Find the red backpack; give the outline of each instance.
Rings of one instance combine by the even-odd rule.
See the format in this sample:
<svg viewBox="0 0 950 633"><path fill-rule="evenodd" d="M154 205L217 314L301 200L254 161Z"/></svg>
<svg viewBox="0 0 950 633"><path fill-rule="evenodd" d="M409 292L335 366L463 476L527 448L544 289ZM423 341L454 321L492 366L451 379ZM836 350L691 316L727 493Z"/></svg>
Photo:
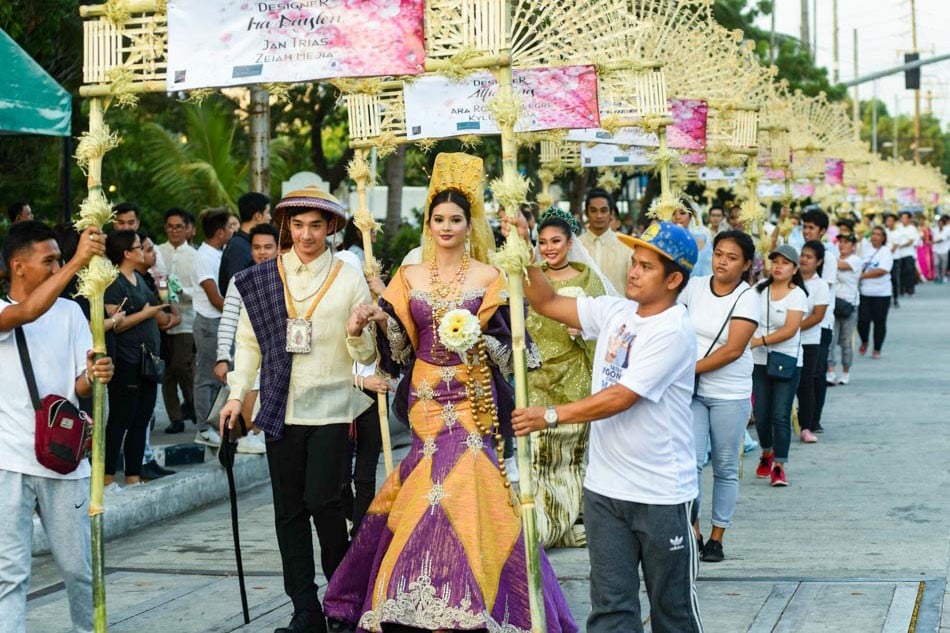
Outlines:
<svg viewBox="0 0 950 633"><path fill-rule="evenodd" d="M35 413L35 454L38 462L45 467L61 474L67 474L73 472L84 458L91 445L93 423L90 417L72 404L67 398L57 395L48 395L40 400L25 338L22 328L17 326L15 333L19 356Z"/></svg>

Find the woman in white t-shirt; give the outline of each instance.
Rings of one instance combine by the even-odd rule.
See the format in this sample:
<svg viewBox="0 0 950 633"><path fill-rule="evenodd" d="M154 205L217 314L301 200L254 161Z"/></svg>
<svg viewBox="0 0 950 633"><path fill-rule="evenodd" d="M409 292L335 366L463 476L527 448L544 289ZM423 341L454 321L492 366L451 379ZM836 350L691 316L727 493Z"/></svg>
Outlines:
<svg viewBox="0 0 950 633"><path fill-rule="evenodd" d="M696 334L696 389L691 402L695 437L697 469L701 475L707 452L707 439L711 447L711 460L714 476L712 503L712 531L709 539L703 546L698 521L700 495L697 499L694 529L700 542L701 560L708 562L718 562L724 559L722 544L724 531L731 526L738 495L738 468L745 428L751 412L752 360L749 342L759 322L759 297L745 280L754 259L755 247L751 237L742 231L730 230L716 235L712 245L712 275L692 278L679 299L686 306Z"/></svg>
<svg viewBox="0 0 950 633"><path fill-rule="evenodd" d="M832 305L835 313L835 322L834 337L838 345L832 348L827 369L827 381L831 384L848 385L853 356L853 345L852 340L858 317L859 292L858 288L861 260L855 253L857 238L852 234L839 234L838 241L839 255L838 262L838 281L835 292L835 300ZM835 349L840 350L842 373L839 379L836 375Z"/></svg>
<svg viewBox="0 0 950 633"><path fill-rule="evenodd" d="M815 434L817 430L818 400L816 389L816 379L820 377L824 381L824 376L818 373L823 369L818 366L820 354L822 324L830 302L828 285L820 274L824 259L825 250L822 242L811 240L803 245L800 255L799 270L804 280L807 291L807 310L800 325L802 352L802 368L797 392L799 408L798 415L801 431L800 440L805 443L814 443L818 441Z"/></svg>
<svg viewBox="0 0 950 633"><path fill-rule="evenodd" d="M772 263L771 275L756 286L760 299L761 314L759 324L751 343L753 351L753 410L762 453L756 473L758 478L770 478L772 486L787 486L785 470L791 439L791 409L800 378L802 359L799 328L807 308L807 297L803 279L798 269L799 254L790 244L784 244L775 249L769 256ZM767 370L768 355L775 352L795 359L795 368L788 377L770 376Z"/></svg>
<svg viewBox="0 0 950 633"><path fill-rule="evenodd" d="M861 344L859 350L860 355L866 354L872 323L874 327L872 359L880 359L881 350L886 334L886 323L892 291L891 277L894 260L891 250L887 245L887 234L883 227L873 227L870 239L871 248L866 250L862 263L860 277L860 301L857 328Z"/></svg>

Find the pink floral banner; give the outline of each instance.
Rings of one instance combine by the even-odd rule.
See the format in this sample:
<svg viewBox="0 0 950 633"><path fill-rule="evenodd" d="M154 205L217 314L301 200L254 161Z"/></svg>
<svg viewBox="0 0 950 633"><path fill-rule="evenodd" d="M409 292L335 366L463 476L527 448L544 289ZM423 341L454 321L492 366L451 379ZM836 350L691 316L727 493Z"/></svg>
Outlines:
<svg viewBox="0 0 950 633"><path fill-rule="evenodd" d="M803 181L792 184L792 194L797 198L806 198L814 196L816 189L815 184L807 181Z"/></svg>
<svg viewBox="0 0 950 633"><path fill-rule="evenodd" d="M766 180L777 181L784 181L786 176L785 170L768 168L764 170L764 177Z"/></svg>
<svg viewBox="0 0 950 633"><path fill-rule="evenodd" d="M706 134L708 110L707 102L698 100L672 99L669 102L673 123L666 130L668 146L672 149L686 150L682 155L682 163L690 165L702 165L706 163Z"/></svg>
<svg viewBox="0 0 950 633"><path fill-rule="evenodd" d="M169 0L167 7L168 24L167 85L169 91L277 82L290 83L331 78L418 74L424 72L423 0L275 0L258 2L227 0Z"/></svg>
<svg viewBox="0 0 950 633"><path fill-rule="evenodd" d="M902 187L897 189L897 201L899 205L912 205L918 202L916 189L911 187Z"/></svg>
<svg viewBox="0 0 950 633"><path fill-rule="evenodd" d="M833 158L825 158L825 183L829 185L843 185L845 162L844 160Z"/></svg>
<svg viewBox="0 0 950 633"><path fill-rule="evenodd" d="M473 73L457 83L443 76L425 76L404 85L407 137L410 141L425 138L442 138L469 134L486 135L498 134L500 131L488 108L488 104L497 93L498 84L489 71ZM596 70L592 65L514 70L512 77L514 88L521 101L522 113L515 127L517 132L597 127L599 123Z"/></svg>

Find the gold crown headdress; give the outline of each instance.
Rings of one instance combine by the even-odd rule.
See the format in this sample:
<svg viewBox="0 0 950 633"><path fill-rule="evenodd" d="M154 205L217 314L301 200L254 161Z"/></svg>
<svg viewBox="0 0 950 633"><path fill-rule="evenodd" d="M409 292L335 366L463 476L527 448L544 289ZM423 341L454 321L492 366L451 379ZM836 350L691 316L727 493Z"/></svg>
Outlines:
<svg viewBox="0 0 950 633"><path fill-rule="evenodd" d="M483 163L482 158L463 153L441 153L436 156L426 200L422 235L423 261L434 256L434 241L429 229L430 209L432 201L437 195L446 190L456 190L468 201L471 211L471 257L481 262L488 263L490 253L494 251L494 237L485 215L484 200L484 182Z"/></svg>

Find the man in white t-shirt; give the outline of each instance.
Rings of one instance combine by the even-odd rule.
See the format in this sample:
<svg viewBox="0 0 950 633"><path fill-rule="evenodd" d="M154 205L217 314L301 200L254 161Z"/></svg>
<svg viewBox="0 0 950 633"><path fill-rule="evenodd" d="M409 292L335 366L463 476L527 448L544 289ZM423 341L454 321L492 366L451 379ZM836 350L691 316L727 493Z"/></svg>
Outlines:
<svg viewBox="0 0 950 633"><path fill-rule="evenodd" d="M902 269L903 263L900 249L902 243L906 241L905 232L902 225L897 222L896 216L892 213L888 213L884 215L886 240L886 244L892 255L893 264L893 268L890 272L890 280L892 289L893 307L900 308L898 297L904 293L901 285L902 279Z"/></svg>
<svg viewBox="0 0 950 633"><path fill-rule="evenodd" d="M586 338L597 339L590 397L566 405L517 409L511 419L518 436L564 424L591 424L589 463L584 484L584 513L591 567L591 611L587 624L588 632L643 631L639 599L639 566L644 570L654 631L698 632L702 629L695 586L698 552L690 520L692 505L698 494L691 401L694 380L696 340L686 309L676 301L699 255L694 238L684 229L666 221L651 225L640 238L619 234L618 239L634 250L626 285L626 297L568 298L555 293L538 267L530 267L524 293L537 313L583 331ZM526 234L523 221L518 230Z"/></svg>
<svg viewBox="0 0 950 633"><path fill-rule="evenodd" d="M912 296L915 292L917 266L916 261L916 248L920 239L920 234L913 222L913 215L908 209L900 212L900 226L902 233L895 254L895 258L899 258L901 262L900 269L901 276L900 283L900 294Z"/></svg>
<svg viewBox="0 0 950 633"><path fill-rule="evenodd" d="M55 561L64 578L73 630L82 633L93 631L93 606L89 507L90 465L85 459L69 474L61 474L40 464L35 455L35 416L23 367L20 361L16 330L22 328L39 396L59 395L78 405L77 397L90 397L94 380L108 383L114 370L108 356L93 362L92 339L88 323L77 303L58 297L67 285L94 255L105 256L105 236L96 228L87 229L81 236L75 256L63 266L59 265L61 254L53 232L40 222L26 221L12 226L4 244L3 258L10 272L9 300L0 300L0 364L3 368L3 379L0 383L0 569L0 631L25 631L27 595L31 569L31 544L34 510L38 511Z"/></svg>
<svg viewBox="0 0 950 633"><path fill-rule="evenodd" d="M176 276L182 288L178 296L178 308L182 323L164 332L169 356L162 385L162 395L170 423L164 433L179 433L185 430L183 419L196 417L193 400L194 378L194 349L193 326L194 319L193 292L191 284L197 251L186 241L186 231L189 224L194 222L189 212L178 208L171 208L165 214L164 227L168 240L157 247L167 266L163 274Z"/></svg>
<svg viewBox="0 0 950 633"><path fill-rule="evenodd" d="M220 436L214 426L206 423L221 384L213 371L217 360L217 333L224 302L218 288L218 281L223 249L232 235L227 223L232 215L226 208L206 210L201 217L205 240L198 249L192 271L193 302L195 313L193 324L193 334L196 352L194 383L194 405L198 429L194 442L212 446L220 446Z"/></svg>

